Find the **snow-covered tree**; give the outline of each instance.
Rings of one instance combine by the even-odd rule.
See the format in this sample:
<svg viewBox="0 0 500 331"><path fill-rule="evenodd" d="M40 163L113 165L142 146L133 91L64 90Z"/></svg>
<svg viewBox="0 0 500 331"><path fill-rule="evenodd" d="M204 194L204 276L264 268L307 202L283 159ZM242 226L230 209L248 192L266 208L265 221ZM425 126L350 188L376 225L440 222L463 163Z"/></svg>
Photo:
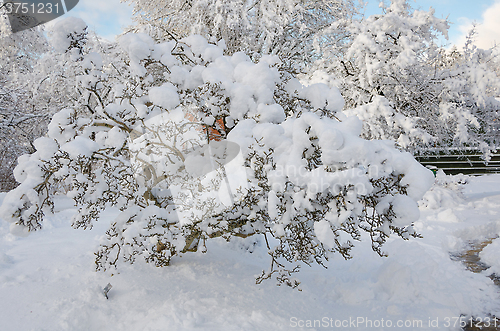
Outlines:
<svg viewBox="0 0 500 331"><path fill-rule="evenodd" d="M43 133L43 127L47 125L47 121L41 125L48 116L34 108L33 95L26 85L30 80L35 65L43 53L47 51L47 42L40 29L31 29L15 34L10 33L7 17L1 13L0 8L0 192L13 188L15 184L12 172L13 167L18 156L35 150L29 144Z"/></svg>
<svg viewBox="0 0 500 331"><path fill-rule="evenodd" d="M0 153L1 163L1 190L7 190L15 186L15 182L12 171L18 156L35 151L33 141L46 133L47 126L52 116L57 112L66 107L70 107L80 102L81 95L74 88L74 81L83 73L79 64L83 53L88 53L95 49L105 49L107 45L102 45L94 35L88 33L86 24L81 20L73 20L69 23L65 21L58 23L49 31L45 31L40 27L26 30L13 34L9 32L7 19L3 14L0 29L3 33L0 43L0 135L2 149ZM50 36L48 41L46 34Z"/></svg>
<svg viewBox="0 0 500 331"><path fill-rule="evenodd" d="M116 267L120 261L133 262L140 257L159 266L167 266L172 258L191 251L206 250L205 241L220 237L230 240L235 237L264 236L271 258L271 268L258 277L257 282L275 276L279 282L295 287L299 283L290 275L304 264L323 263L335 252L349 259L354 242L366 234L376 252L383 256L382 245L392 233L405 239L418 236L411 224L420 217L416 203L433 182L433 174L416 162L410 154L398 150L389 142L359 138L362 127L361 121L342 112L344 102L338 89L322 84L302 85L277 57L263 54L257 62L241 52L223 56L225 46L212 43L198 35L157 43L146 34L126 34L119 39L120 51L103 54L93 52L80 54L81 75L77 79L75 88L81 96L78 103L57 113L49 124L47 136L34 141L36 152L21 157L15 171L19 186L7 194L0 209L3 218L11 223L12 232L23 235L42 228L44 215L52 212L54 187L64 186L79 209L72 219L74 228L88 228L99 219L100 211L109 206L118 207L121 211L104 236L96 260L97 269Z"/></svg>
<svg viewBox="0 0 500 331"><path fill-rule="evenodd" d="M452 116L446 111L450 108L455 109L467 109L473 116L473 125L468 125L465 118L458 117L456 133L453 140L467 146L478 146L488 159L490 151L500 146L500 99L500 79L495 67L498 55L495 49L485 50L477 48L473 43L475 33L474 28L469 34L465 45L460 52L455 47L450 51L442 51L436 65L450 76L445 82L443 94L448 102L443 104L443 116L448 122Z"/></svg>
<svg viewBox="0 0 500 331"><path fill-rule="evenodd" d="M491 142L485 141L483 133L489 121L497 118L498 101L493 98L498 95L499 79L486 65L488 55L484 51L476 49L466 49L461 61L444 67L444 52L436 45L438 33L447 37L448 21L434 17L434 11L413 10L406 0L392 0L388 6L381 3L383 13L365 18L351 20L352 24L347 25L349 36L347 50L332 67L331 59L323 59L316 64L319 69L334 72L339 79L338 83L346 100L346 111L364 120L363 136L370 139L391 139L403 147L415 151L430 147L479 146L486 150L492 147Z"/></svg>
<svg viewBox="0 0 500 331"><path fill-rule="evenodd" d="M226 53L230 55L242 50L252 57L261 54L270 54L279 55L282 60L295 58L294 64L309 63L314 59L322 56L323 50L334 45L338 47L343 43L345 36L345 21L358 13L355 0L325 0L321 1L301 0L236 0L175 0L171 1L159 0L128 0L134 7L135 18L138 24L133 30L147 29L149 34L160 40L185 37L192 34L202 35L209 40L224 40ZM343 18L344 25L337 24L333 30L331 25Z"/></svg>

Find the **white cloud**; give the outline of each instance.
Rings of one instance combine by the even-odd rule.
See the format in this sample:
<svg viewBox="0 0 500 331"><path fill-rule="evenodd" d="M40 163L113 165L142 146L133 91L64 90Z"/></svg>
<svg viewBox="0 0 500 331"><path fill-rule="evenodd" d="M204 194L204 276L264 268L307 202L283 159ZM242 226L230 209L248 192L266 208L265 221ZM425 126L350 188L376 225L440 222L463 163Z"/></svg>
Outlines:
<svg viewBox="0 0 500 331"><path fill-rule="evenodd" d="M121 3L120 0L80 0L76 7L65 15L57 19L46 24L46 28L52 27L56 22L69 16L79 17L85 21L91 30L93 30L103 37L110 40L114 40L115 35L120 33L122 28L132 24L132 8L127 4Z"/></svg>
<svg viewBox="0 0 500 331"><path fill-rule="evenodd" d="M488 7L482 15L482 19L480 22L476 22L476 28L475 45L484 49L488 49L500 43L500 20L498 19L500 16L500 0L497 0L492 6ZM458 24L458 28L461 33L460 37L457 38L451 42L459 47L464 46L467 35L473 26L473 21L467 18L460 18Z"/></svg>

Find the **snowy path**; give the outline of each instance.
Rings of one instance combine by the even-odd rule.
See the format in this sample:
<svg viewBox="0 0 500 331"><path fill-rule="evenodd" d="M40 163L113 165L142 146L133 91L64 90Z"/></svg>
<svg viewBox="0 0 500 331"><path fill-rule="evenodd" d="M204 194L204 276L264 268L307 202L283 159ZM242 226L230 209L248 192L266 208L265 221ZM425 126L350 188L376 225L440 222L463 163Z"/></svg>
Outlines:
<svg viewBox="0 0 500 331"><path fill-rule="evenodd" d="M0 222L0 330L279 330L322 330L335 329L358 330L386 330L391 322L393 329L422 330L458 330L447 326L462 313L484 316L488 313L500 314L500 297L487 272L476 274L467 271L461 263L450 260L450 252L460 251L467 240L490 237L500 233L500 194L500 176L471 178L464 191L468 199L459 201L439 190L433 192L433 198L442 199L432 207L421 208L422 216L416 227L425 238L407 242L397 239L389 241L386 247L389 257L381 259L370 250L368 242L364 241L355 248L353 260L345 261L338 257L332 260L327 270L318 267L303 269L298 276L302 282L302 292L275 286L272 280L256 286L254 276L269 266L264 247L259 244L253 253L246 252L241 243L212 242L207 254L188 254L174 261L170 267L160 268L138 263L132 267L124 266L117 275L93 272L93 252L114 211L108 210L92 231L74 230L68 225L72 209L66 200L59 201L60 212L50 218L45 229L26 238L15 237L8 233L8 223ZM485 249L485 257L495 270L500 270L500 259L495 259L495 249L500 249L500 238ZM100 291L109 281L113 286L107 301ZM397 322L416 323L411 327L397 327Z"/></svg>

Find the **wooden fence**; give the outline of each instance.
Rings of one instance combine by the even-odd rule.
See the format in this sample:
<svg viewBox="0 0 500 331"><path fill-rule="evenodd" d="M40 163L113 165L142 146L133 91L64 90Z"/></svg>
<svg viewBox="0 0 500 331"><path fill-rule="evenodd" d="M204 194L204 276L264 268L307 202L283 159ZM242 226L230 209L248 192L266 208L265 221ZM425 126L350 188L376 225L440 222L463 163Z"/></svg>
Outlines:
<svg viewBox="0 0 500 331"><path fill-rule="evenodd" d="M451 151L435 153L430 155L416 156L415 157L419 162L425 166L433 166L443 170L447 175L455 175L461 173L471 175L476 175L494 173L500 173L500 152L495 153L488 162L485 162L480 152L475 150L469 150L467 151Z"/></svg>

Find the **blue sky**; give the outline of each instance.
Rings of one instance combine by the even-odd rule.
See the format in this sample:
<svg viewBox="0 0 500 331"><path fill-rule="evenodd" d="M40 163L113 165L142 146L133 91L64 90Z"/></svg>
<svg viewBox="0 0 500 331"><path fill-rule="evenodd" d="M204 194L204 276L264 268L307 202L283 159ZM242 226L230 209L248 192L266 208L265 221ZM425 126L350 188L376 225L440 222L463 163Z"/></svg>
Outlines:
<svg viewBox="0 0 500 331"><path fill-rule="evenodd" d="M49 23L49 26L54 24L59 20L63 19L69 16L77 17L82 19L86 22L90 29L95 31L100 35L110 40L114 40L114 37L122 31L122 28L132 24L132 7L127 4L119 2L121 0L79 0L79 2L75 8L62 17Z"/></svg>
<svg viewBox="0 0 500 331"><path fill-rule="evenodd" d="M436 11L435 15L440 18L448 18L452 23L449 33L449 44L463 44L467 32L471 27L473 22L482 23L478 27L478 38L477 42L478 46L485 48L491 47L497 39L500 43L500 19L498 23L496 18L500 18L500 0L410 0L413 8L427 10L432 6ZM68 15L82 18L89 26L89 27L108 39L113 40L115 35L120 33L122 28L132 23L131 19L132 13L132 9L128 4L120 3L120 0L80 0L78 4ZM369 0L365 12L369 15L382 12L378 6L381 1L375 0Z"/></svg>
<svg viewBox="0 0 500 331"><path fill-rule="evenodd" d="M412 7L416 9L427 10L431 7L435 9L435 16L439 18L447 18L452 23L449 32L449 44L464 44L465 36L472 26L472 22L482 23L482 27L478 27L478 32L483 35L478 36L478 44L484 48L492 46L495 39L492 35L497 35L500 43L500 22L496 30L497 25L492 20L496 21L496 17L500 17L500 0L409 0ZM380 1L374 0L368 0L366 14L379 13L382 11L378 8ZM484 16L485 12L487 15L486 20Z"/></svg>

